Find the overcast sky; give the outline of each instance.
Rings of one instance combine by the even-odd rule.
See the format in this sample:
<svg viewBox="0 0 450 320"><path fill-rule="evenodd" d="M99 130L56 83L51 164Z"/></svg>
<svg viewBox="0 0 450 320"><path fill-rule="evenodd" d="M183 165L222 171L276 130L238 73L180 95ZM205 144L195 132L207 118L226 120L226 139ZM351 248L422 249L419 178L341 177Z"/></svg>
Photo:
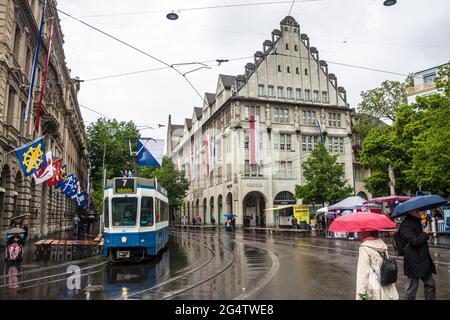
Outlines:
<svg viewBox="0 0 450 320"><path fill-rule="evenodd" d="M376 87L384 80L403 80L405 76L371 71L331 63L348 64L406 74L445 63L450 59L450 0L400 0L392 7L383 7L383 0L312 0L295 2L291 14L300 25L301 32L309 35L311 44L319 49L319 58L329 62L329 70L338 77L338 85L346 87L349 105L356 108L360 100L360 92ZM195 10L181 10L211 6L271 2L280 2L280 0L201 0L195 1L149 0L58 0L58 8L103 30L170 64L221 59L232 59L253 56L255 51L262 51L263 40L270 39L273 28L280 28L280 21L289 13L291 2L242 7ZM82 83L79 98L80 103L101 113L122 120L132 120L139 126L162 124L167 125L168 115L172 114L173 122L183 124L185 118L191 117L193 106L202 106L202 100L183 78L171 69L167 69L99 80L87 80L118 74L164 67L164 65L109 38L60 13L65 42L64 47L68 67L72 70L72 75L87 81ZM246 62L253 62L252 57L222 64L210 63L212 69L202 69L187 75L199 92L215 92L218 74L242 75ZM165 138L166 128L141 131L143 137ZM83 108L81 110L86 126L100 116ZM175 21L166 20L166 13L179 10L179 19ZM197 68L197 64L179 68L184 72Z"/></svg>

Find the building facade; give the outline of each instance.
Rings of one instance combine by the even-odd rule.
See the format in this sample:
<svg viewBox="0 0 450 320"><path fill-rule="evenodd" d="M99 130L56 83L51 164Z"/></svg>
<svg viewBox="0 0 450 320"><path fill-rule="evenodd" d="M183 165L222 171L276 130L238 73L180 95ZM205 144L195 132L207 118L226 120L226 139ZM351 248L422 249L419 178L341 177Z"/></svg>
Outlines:
<svg viewBox="0 0 450 320"><path fill-rule="evenodd" d="M438 66L421 71L413 73L413 77L414 85L410 87L406 88L407 100L408 104L414 103L417 96L423 96L435 93L437 93L436 85L434 80L438 75L439 68L447 64L445 64Z"/></svg>
<svg viewBox="0 0 450 320"><path fill-rule="evenodd" d="M191 118L186 119L184 125L174 125L169 117L167 137L167 152L180 169L185 170L190 180L191 184L184 208L180 212L182 222L190 222L193 217L200 216L203 222L209 223L214 216L215 223L223 223L225 213L237 214L237 225L243 225L244 216L250 216L250 225L263 226L272 226L279 217L267 209L280 205L295 204L294 192L296 184L303 184L304 180L301 166L321 139L332 154L338 155L338 161L344 168L344 179L350 186L355 187L352 142L352 111L347 104L345 88L338 86L336 75L329 73L326 61L320 60L318 50L310 45L309 37L303 33L294 18L288 16L281 21L280 28L272 31L271 40L264 41L262 50L255 53L253 62L245 64L245 74L236 76L219 75L215 93L205 93L203 108L195 108ZM260 161L257 165L250 158L251 143L255 143L250 134L253 116L257 122L259 142L258 148Z"/></svg>
<svg viewBox="0 0 450 320"><path fill-rule="evenodd" d="M79 178L82 189L86 189L88 180L88 163L85 131L77 99L79 88L79 80L71 78L70 71L66 65L63 47L64 39L56 9L56 1L49 0L45 14L46 21L35 80L33 106L29 109L28 122L23 121L32 71L33 60L42 12L42 3L37 0L0 0L0 174L0 218L1 238L3 238L11 217L18 212L31 215L26 221L31 238L43 235L66 228L77 210L76 200L72 200L53 188L48 188L45 183L37 185L32 177L24 177L13 150L45 134L46 151L52 151L53 158L63 159L69 173L73 173ZM38 132L34 132L34 124L45 64L50 24L48 22L52 16L55 20L52 49L47 79L46 91L41 111L41 124Z"/></svg>

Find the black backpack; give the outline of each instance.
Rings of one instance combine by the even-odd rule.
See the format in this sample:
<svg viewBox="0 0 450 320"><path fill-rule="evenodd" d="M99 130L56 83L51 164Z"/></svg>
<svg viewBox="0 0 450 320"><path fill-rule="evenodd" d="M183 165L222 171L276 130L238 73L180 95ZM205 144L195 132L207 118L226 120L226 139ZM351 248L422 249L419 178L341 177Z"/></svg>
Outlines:
<svg viewBox="0 0 450 320"><path fill-rule="evenodd" d="M401 225L399 229L399 230L393 234L392 238L392 242L395 252L397 256L404 256L404 252L409 243L405 242L402 238L400 234Z"/></svg>
<svg viewBox="0 0 450 320"><path fill-rule="evenodd" d="M397 279L398 270L395 258L391 257L387 257L385 252L382 252L382 253L378 251L381 256L383 257L383 261L380 270L380 277L379 277L381 286L385 286L394 283L398 280Z"/></svg>

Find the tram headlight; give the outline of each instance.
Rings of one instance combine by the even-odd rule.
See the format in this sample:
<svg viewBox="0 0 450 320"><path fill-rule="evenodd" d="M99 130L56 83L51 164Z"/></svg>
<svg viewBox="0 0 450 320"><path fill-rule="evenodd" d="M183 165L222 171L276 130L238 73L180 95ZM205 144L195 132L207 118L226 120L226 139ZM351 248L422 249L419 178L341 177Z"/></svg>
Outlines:
<svg viewBox="0 0 450 320"><path fill-rule="evenodd" d="M127 236L126 238L125 236L121 238L122 243L126 243L127 241Z"/></svg>

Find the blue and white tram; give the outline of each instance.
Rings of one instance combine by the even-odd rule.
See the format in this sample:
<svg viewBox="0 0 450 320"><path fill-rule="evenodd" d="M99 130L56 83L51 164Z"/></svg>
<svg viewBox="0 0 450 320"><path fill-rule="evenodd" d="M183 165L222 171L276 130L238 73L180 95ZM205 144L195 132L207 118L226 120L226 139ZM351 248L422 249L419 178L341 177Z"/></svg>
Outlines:
<svg viewBox="0 0 450 320"><path fill-rule="evenodd" d="M147 179L135 177L121 177L108 180L104 193L104 257L110 257L112 261L123 260L141 260L148 256L155 256L167 245L169 238L169 209L168 204L167 191L158 184L156 179Z"/></svg>

